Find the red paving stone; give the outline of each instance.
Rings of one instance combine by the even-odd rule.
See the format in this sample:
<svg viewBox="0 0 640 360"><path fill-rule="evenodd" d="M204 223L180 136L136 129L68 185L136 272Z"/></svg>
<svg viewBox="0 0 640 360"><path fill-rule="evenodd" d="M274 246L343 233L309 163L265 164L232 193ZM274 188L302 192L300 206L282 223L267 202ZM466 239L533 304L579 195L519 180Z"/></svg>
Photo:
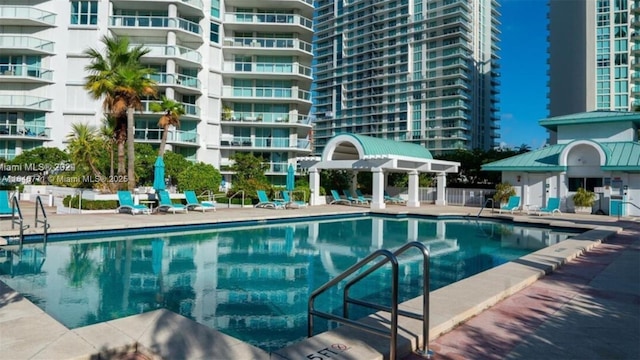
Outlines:
<svg viewBox="0 0 640 360"><path fill-rule="evenodd" d="M601 291L591 289L588 284L619 256L618 252L634 242L631 251L638 250L638 241L640 237L639 226L635 225L631 230L627 229L590 251L564 265L549 275L469 320L430 343L430 349L436 353L433 359L444 360L481 360L504 359L520 342L529 337L546 321L553 319L555 313L572 300L579 300L586 295L603 299L612 298L632 306L640 306L640 298L635 295ZM411 354L403 360L416 360L423 359L415 354Z"/></svg>

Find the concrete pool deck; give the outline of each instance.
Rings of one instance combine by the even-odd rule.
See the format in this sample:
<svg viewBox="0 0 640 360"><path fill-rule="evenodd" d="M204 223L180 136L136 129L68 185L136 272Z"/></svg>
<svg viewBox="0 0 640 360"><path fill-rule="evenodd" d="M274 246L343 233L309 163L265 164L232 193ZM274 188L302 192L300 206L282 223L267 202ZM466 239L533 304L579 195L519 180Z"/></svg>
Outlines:
<svg viewBox="0 0 640 360"><path fill-rule="evenodd" d="M437 353L437 358L456 359L540 358L572 358L574 350L577 358L640 358L639 342L640 336L640 222L636 219L624 219L619 222L613 217L567 214L552 216L500 215L484 210L483 215L531 223L584 228L586 233L431 293L430 345ZM389 353L388 340L343 327L305 340L270 354L168 311L160 310L72 330L67 329L30 302L0 282L0 353L3 359L85 359L120 358L118 354L137 351L159 359L242 359L329 359L323 352L333 359L381 359ZM50 233L241 221L369 212L368 208L333 205L290 210L273 210L246 208L220 208L216 213L163 214L150 216L117 214L49 215ZM398 358L418 359L410 353L422 341L421 322L402 317ZM381 212L393 214L406 213L429 215L477 215L478 208L424 206L415 210L393 205ZM1 221L0 236L8 237L17 235L9 221ZM385 315L375 314L369 318L380 326L386 326ZM420 298L402 304L406 310L420 311L416 306ZM24 215L35 213L29 203L21 203ZM585 335L574 328L583 321ZM25 223L33 225L33 217L26 216ZM624 335L620 335L617 326L625 326ZM605 344L591 339L610 339ZM25 234L34 233L37 229L28 229Z"/></svg>

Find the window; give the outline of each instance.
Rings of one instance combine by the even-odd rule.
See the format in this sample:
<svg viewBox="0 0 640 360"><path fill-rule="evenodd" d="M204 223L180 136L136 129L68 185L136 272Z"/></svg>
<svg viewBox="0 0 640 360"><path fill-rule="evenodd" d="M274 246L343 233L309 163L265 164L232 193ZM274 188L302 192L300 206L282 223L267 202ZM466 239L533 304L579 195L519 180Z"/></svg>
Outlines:
<svg viewBox="0 0 640 360"><path fill-rule="evenodd" d="M88 1L71 1L71 12L70 23L73 25L97 25L98 13L98 1Z"/></svg>
<svg viewBox="0 0 640 360"><path fill-rule="evenodd" d="M211 6L210 13L212 17L219 18L220 16L220 1L218 0L212 0L211 2Z"/></svg>
<svg viewBox="0 0 640 360"><path fill-rule="evenodd" d="M210 22L210 42L219 43L219 24L217 24L212 22L211 24Z"/></svg>
<svg viewBox="0 0 640 360"><path fill-rule="evenodd" d="M589 191L594 191L595 187L603 187L603 178L568 178L568 185L569 191L574 192L578 190L578 188L583 188Z"/></svg>

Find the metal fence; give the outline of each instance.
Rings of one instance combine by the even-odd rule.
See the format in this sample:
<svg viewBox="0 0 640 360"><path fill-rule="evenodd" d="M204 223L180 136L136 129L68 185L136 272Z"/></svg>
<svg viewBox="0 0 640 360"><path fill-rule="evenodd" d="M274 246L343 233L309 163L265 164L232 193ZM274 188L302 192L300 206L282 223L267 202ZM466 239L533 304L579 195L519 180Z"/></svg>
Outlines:
<svg viewBox="0 0 640 360"><path fill-rule="evenodd" d="M474 206L481 207L488 198L492 197L496 190L490 189L456 188L445 188L445 197L447 205L460 206ZM419 198L420 202L429 203L435 203L437 195L437 191L435 187L421 187L419 190ZM393 196L400 196L406 199L408 192L408 188L398 188L390 187L386 190Z"/></svg>

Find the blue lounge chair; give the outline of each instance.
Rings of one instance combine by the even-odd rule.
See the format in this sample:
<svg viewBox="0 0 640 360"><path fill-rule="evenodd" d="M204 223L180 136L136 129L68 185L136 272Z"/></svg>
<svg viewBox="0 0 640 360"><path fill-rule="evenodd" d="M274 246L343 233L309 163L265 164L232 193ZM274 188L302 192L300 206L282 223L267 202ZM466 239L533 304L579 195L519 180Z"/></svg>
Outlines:
<svg viewBox="0 0 640 360"><path fill-rule="evenodd" d="M9 195L8 191L4 190L0 190L0 217L1 217L13 216L13 208L11 207Z"/></svg>
<svg viewBox="0 0 640 360"><path fill-rule="evenodd" d="M306 207L308 204L303 201L296 201L292 200L287 191L282 191L281 193L283 199L285 203L285 207L299 208Z"/></svg>
<svg viewBox="0 0 640 360"><path fill-rule="evenodd" d="M184 192L187 204L186 205L188 210L202 210L203 214L207 210L211 210L216 211L215 204L207 202L203 203L199 202L196 195L194 191L188 190Z"/></svg>
<svg viewBox="0 0 640 360"><path fill-rule="evenodd" d="M499 214L503 211L508 211L513 214L514 211L519 209L520 205L520 196L510 196L506 205L498 209Z"/></svg>
<svg viewBox="0 0 640 360"><path fill-rule="evenodd" d="M552 215L557 212L557 213L561 213L560 209L560 199L558 198L553 197L548 199L547 205L545 208L541 208L536 211L537 215L547 214L551 214Z"/></svg>
<svg viewBox="0 0 640 360"><path fill-rule="evenodd" d="M146 206L134 203L131 193L128 191L119 190L117 193L120 206L116 210L117 214L123 211L131 213L132 215L139 214L151 214L150 209Z"/></svg>
<svg viewBox="0 0 640 360"><path fill-rule="evenodd" d="M168 192L165 190L159 190L157 193L159 197L159 203L158 210L167 212L171 211L174 215L178 211L187 213L188 211L187 207L182 204L173 203Z"/></svg>
<svg viewBox="0 0 640 360"><path fill-rule="evenodd" d="M276 200L269 200L268 196L264 190L257 190L258 200L260 201L254 206L257 208L265 208L284 209L286 204L284 201Z"/></svg>
<svg viewBox="0 0 640 360"><path fill-rule="evenodd" d="M399 197L393 197L388 194L386 190L384 192L384 196L385 202L388 202L396 204L406 203L406 200L403 199Z"/></svg>
<svg viewBox="0 0 640 360"><path fill-rule="evenodd" d="M351 203L350 201L346 199L342 199L339 194L337 190L331 190L331 196L333 197L333 201L330 202L330 204L345 204L350 205Z"/></svg>
<svg viewBox="0 0 640 360"><path fill-rule="evenodd" d="M360 189L356 189L356 194L358 198L359 199L363 201L370 202L372 201L372 197L366 196L365 197Z"/></svg>
<svg viewBox="0 0 640 360"><path fill-rule="evenodd" d="M343 189L342 191L346 198L348 200L353 204L365 204L368 203L364 200L360 200L359 198L354 198L352 195L351 191L347 189Z"/></svg>

